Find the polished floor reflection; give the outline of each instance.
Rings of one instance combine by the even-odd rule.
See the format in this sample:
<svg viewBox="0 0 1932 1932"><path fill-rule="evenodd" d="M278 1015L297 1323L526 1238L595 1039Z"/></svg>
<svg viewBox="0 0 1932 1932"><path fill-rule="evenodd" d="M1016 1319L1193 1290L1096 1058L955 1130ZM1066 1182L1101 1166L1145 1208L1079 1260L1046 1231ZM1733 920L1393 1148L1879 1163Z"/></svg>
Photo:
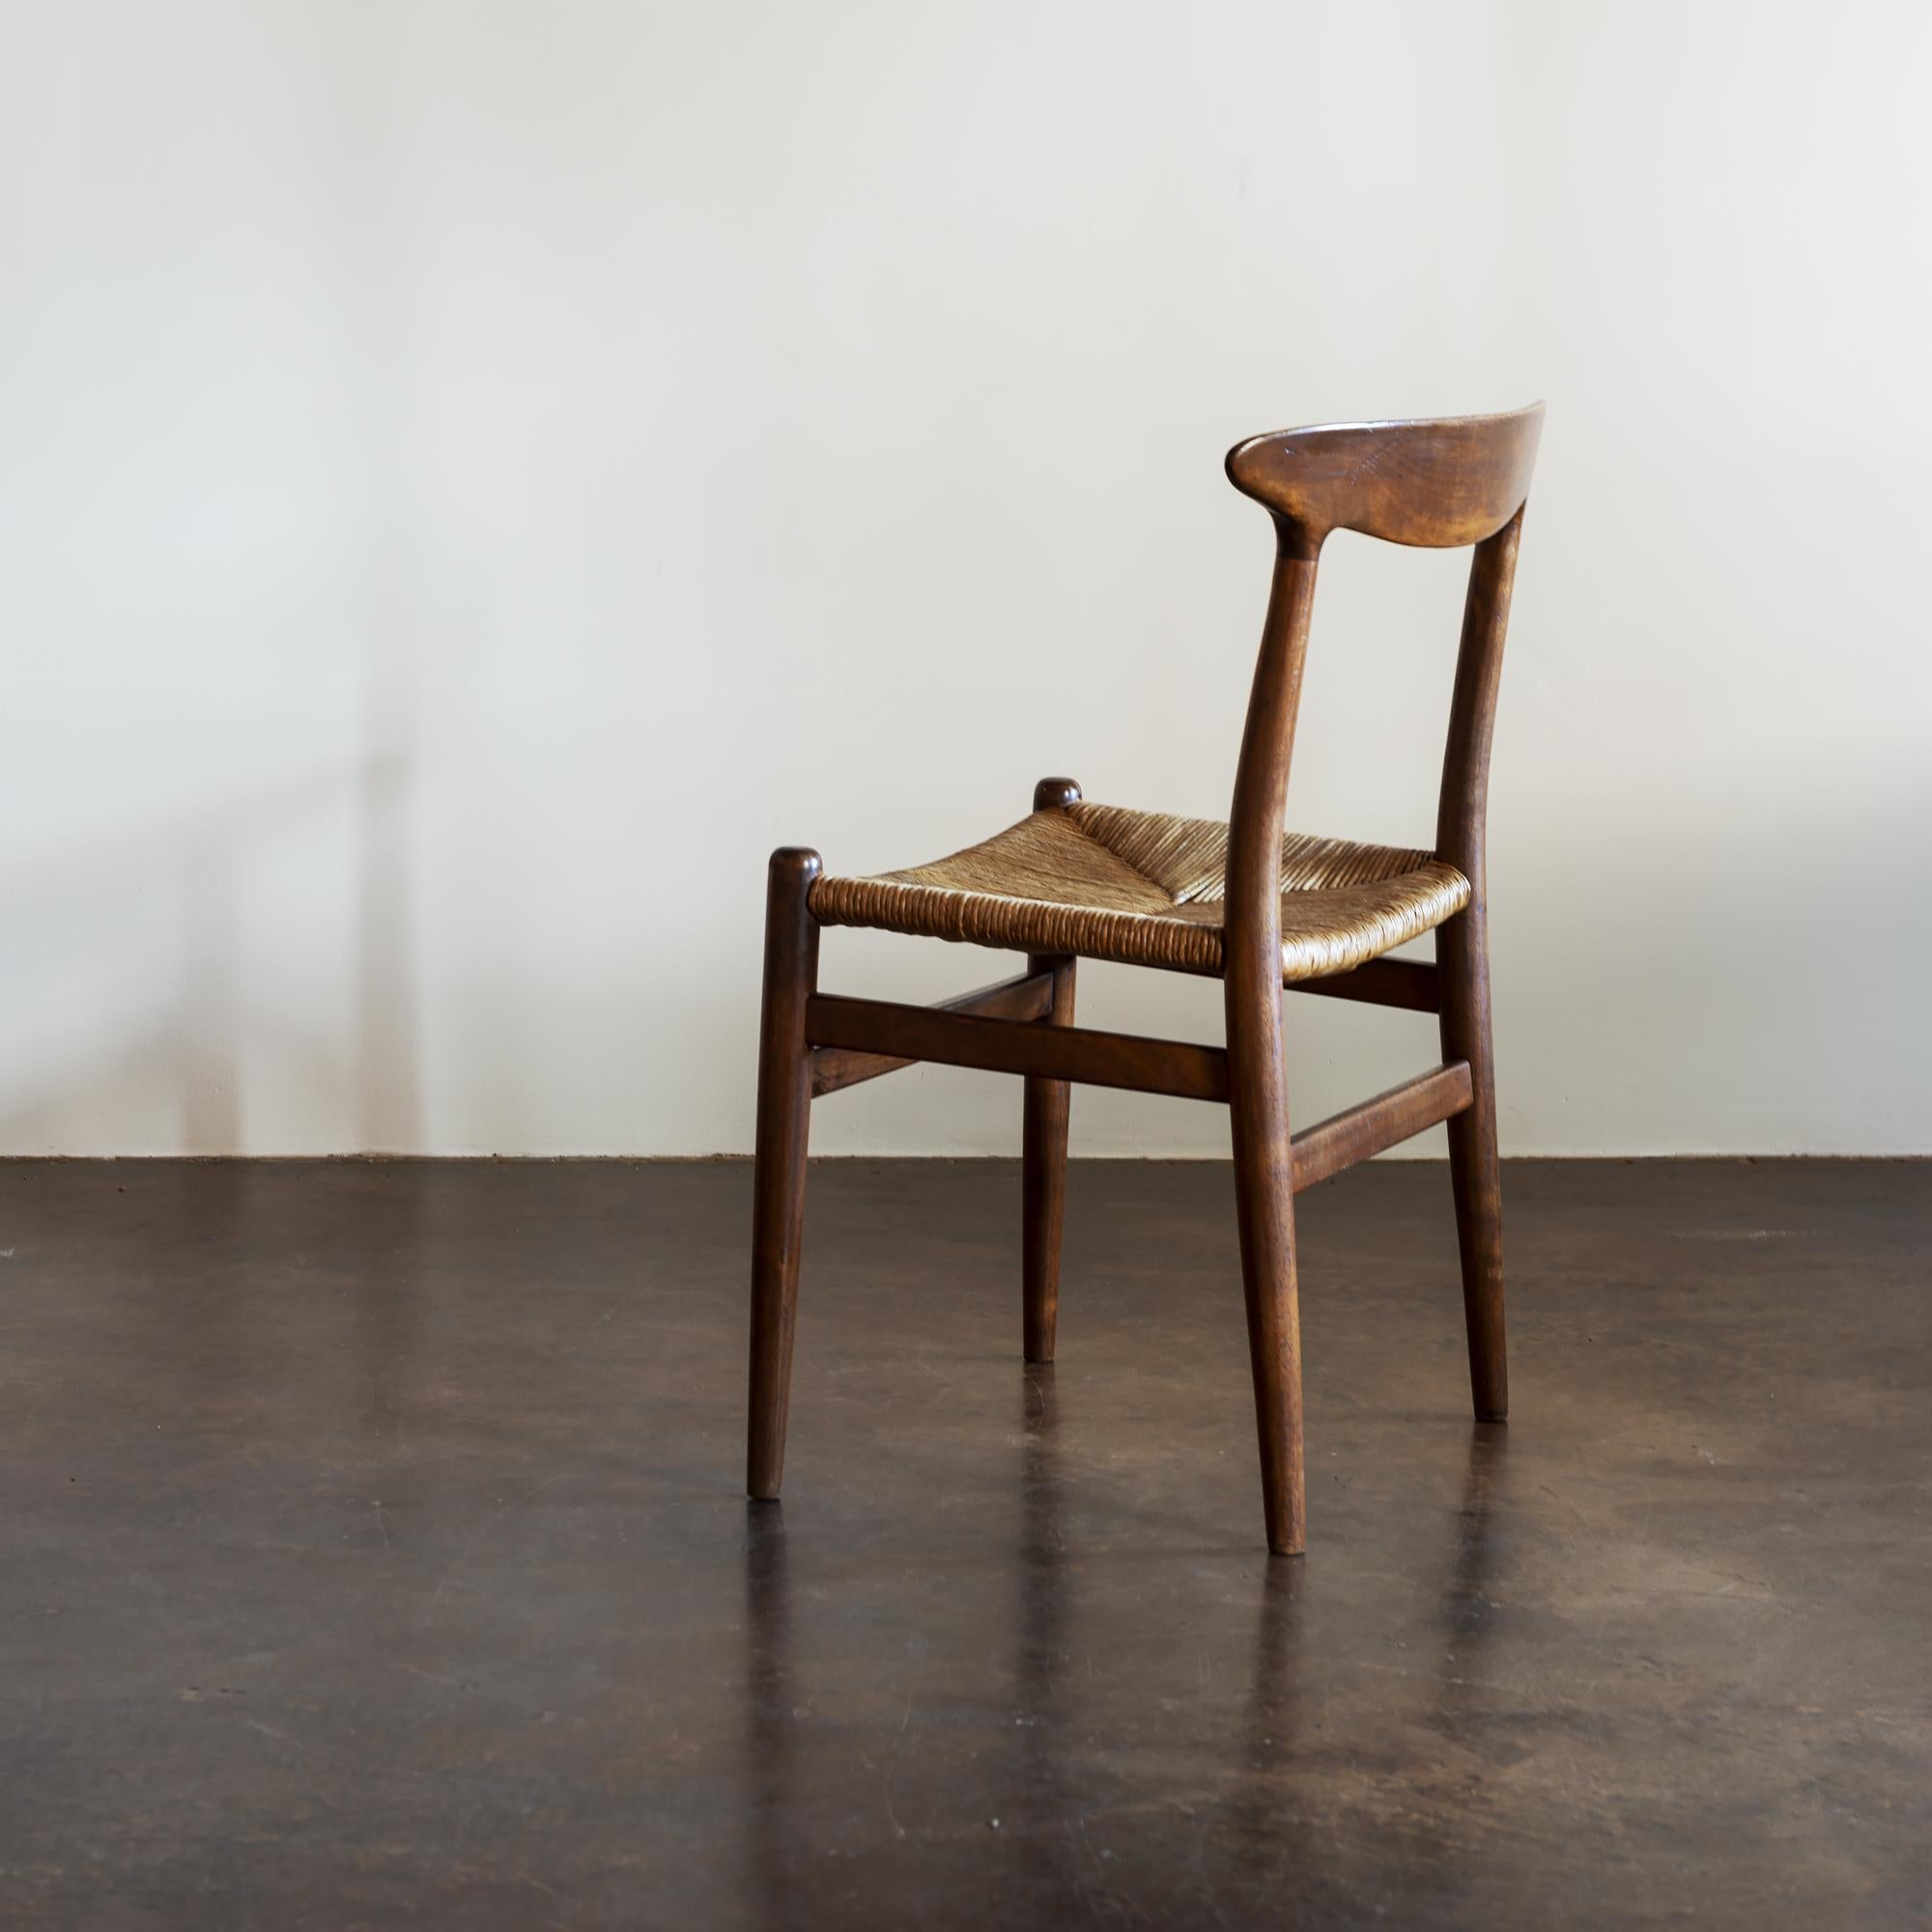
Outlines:
<svg viewBox="0 0 1932 1932"><path fill-rule="evenodd" d="M1264 1553L1228 1171L1212 1165L1076 1164L1056 1367L1018 1362L1017 1172L1006 1164L838 1162L813 1172L785 1503L741 1500L746 1170L735 1164L0 1164L0 1922L143 1926L1362 1925L1919 1925L1932 1899L1932 1168L1885 1163L1517 1165L1508 1173L1515 1420L1506 1431L1469 1423L1446 1179L1438 1167L1379 1163L1303 1198L1312 1550L1297 1562Z"/></svg>

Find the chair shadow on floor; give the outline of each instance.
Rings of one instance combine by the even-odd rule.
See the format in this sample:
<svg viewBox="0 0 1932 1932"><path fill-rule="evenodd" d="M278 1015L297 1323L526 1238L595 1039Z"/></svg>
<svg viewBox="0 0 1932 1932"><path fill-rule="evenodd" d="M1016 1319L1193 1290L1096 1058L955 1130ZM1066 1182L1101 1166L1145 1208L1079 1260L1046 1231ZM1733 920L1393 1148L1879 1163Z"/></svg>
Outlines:
<svg viewBox="0 0 1932 1932"><path fill-rule="evenodd" d="M1084 1887L1092 1855L1079 1828L1095 1806L1094 1763L1108 1754L1081 1699L1073 1657L1081 1649L1078 1551L1069 1548L1069 1485L1061 1437L1063 1407L1052 1364L1033 1364L1018 1381L1018 1462L1008 1618L952 1681L952 1699L1000 1730L1012 1724L1011 1755L996 1744L995 1785L1009 1793L1014 1816L1003 1821L1012 1880L1043 1896ZM1254 1602L1246 1685L1224 1756L1202 1754L1201 1789L1176 1796L1199 1809L1214 1854L1255 1883L1324 1870L1334 1821L1306 1802L1313 1756L1346 1742L1318 1735L1324 1699L1318 1581L1303 1566L1257 1560L1252 1566ZM810 1692L797 1649L811 1647L810 1604L796 1604L781 1504L748 1510L743 1549L746 1634L744 1763L751 1836L747 1877L752 1897L775 1913L797 1902L809 1805L825 1802L824 1763L803 1764L796 1707ZM1503 1520L1508 1473L1508 1433L1492 1425L1469 1425L1461 1485L1437 1568L1441 1596L1426 1619L1441 1638L1423 1720L1455 1732L1475 1715L1496 1583L1510 1562Z"/></svg>

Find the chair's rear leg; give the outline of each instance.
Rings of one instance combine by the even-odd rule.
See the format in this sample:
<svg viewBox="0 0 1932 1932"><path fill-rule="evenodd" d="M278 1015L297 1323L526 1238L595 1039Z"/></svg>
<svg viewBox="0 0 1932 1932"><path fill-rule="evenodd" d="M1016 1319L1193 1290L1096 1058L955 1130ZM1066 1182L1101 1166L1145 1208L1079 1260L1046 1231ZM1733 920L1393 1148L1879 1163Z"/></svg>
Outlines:
<svg viewBox="0 0 1932 1932"><path fill-rule="evenodd" d="M773 854L769 869L756 1117L753 1246L748 1489L753 1498L777 1498L781 1483L791 1373L811 1084L811 1054L805 1034L805 1004L815 987L819 929L809 913L808 895L822 867L818 853L803 848L782 848Z"/></svg>
<svg viewBox="0 0 1932 1932"><path fill-rule="evenodd" d="M1486 923L1481 903L1474 903L1436 931L1441 990L1440 1031L1444 1060L1466 1059L1471 1070L1472 1105L1447 1122L1462 1270L1474 1413L1480 1421L1502 1422L1509 1412L1499 1182Z"/></svg>
<svg viewBox="0 0 1932 1932"><path fill-rule="evenodd" d="M1028 1078L1024 1082L1023 1120L1023 1353L1028 1363L1046 1363L1054 1360L1070 1090L1069 1083ZM1029 956L1029 972L1052 971L1054 978L1052 1007L1046 1024L1070 1025L1074 1017L1075 961L1067 955ZM1036 783L1032 808L1036 813L1068 807L1082 798L1078 782L1064 777L1046 777Z"/></svg>
<svg viewBox="0 0 1932 1932"><path fill-rule="evenodd" d="M1231 988L1229 1057L1231 1117L1237 1217L1259 1435L1268 1548L1276 1554L1300 1554L1306 1542L1301 1372L1293 1212L1293 1156L1290 1143L1277 986L1272 1009L1256 1017L1242 1012L1245 1001Z"/></svg>
<svg viewBox="0 0 1932 1932"><path fill-rule="evenodd" d="M1054 1360L1070 1097L1069 1082L1029 1077L1024 1080L1023 1152L1023 1350L1027 1363L1044 1364ZM1071 956L1029 956L1029 972L1050 972L1053 977L1052 1007L1045 1024L1071 1025L1074 1017L1075 961Z"/></svg>

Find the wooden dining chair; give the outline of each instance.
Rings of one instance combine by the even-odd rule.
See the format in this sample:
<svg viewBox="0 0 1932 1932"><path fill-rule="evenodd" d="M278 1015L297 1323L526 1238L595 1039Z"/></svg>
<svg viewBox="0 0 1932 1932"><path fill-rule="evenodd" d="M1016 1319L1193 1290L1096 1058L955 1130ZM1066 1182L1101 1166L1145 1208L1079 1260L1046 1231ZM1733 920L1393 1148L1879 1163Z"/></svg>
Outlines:
<svg viewBox="0 0 1932 1932"><path fill-rule="evenodd" d="M1066 779L1041 781L1031 815L981 843L935 863L871 877L829 876L812 849L782 847L769 865L755 1147L748 1486L753 1498L777 1497L781 1480L793 1349L810 1108L813 1099L922 1061L1023 1076L1023 1340L1028 1362L1054 1357L1070 1082L1219 1101L1230 1107L1236 1204L1269 1549L1294 1554L1306 1539L1293 1194L1438 1122L1447 1122L1475 1415L1498 1423L1507 1412L1502 1255L1486 923L1485 825L1492 733L1520 525L1543 416L1541 406L1492 416L1327 426L1258 436L1229 452L1229 480L1273 515L1277 556L1227 824L1092 803ZM1417 547L1473 547L1433 850L1395 849L1283 832L1290 759L1320 552L1335 528ZM1283 988L1439 1014L1441 1065L1291 1137L1283 1054ZM871 927L1024 952L1023 974L929 1008L819 992L818 935L824 925ZM1073 1027L1075 962L1080 956L1223 979L1225 1048ZM1435 963L1382 956L1434 928Z"/></svg>

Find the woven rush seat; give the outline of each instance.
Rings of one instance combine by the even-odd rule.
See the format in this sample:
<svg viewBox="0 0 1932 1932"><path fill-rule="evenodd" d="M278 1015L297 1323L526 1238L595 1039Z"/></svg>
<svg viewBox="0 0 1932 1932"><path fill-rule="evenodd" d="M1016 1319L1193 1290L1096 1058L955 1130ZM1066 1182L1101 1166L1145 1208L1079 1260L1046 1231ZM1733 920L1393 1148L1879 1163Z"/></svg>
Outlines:
<svg viewBox="0 0 1932 1932"><path fill-rule="evenodd" d="M822 876L810 890L810 914L821 924L869 927L1040 954L1067 954L1212 976L1223 973L1223 896L1228 830L1226 823L1079 802L1036 812L988 839L928 865L868 877ZM1288 833L1282 840L1283 980L1305 980L1350 970L1442 923L1468 904L1471 885L1463 872L1428 853Z"/></svg>

